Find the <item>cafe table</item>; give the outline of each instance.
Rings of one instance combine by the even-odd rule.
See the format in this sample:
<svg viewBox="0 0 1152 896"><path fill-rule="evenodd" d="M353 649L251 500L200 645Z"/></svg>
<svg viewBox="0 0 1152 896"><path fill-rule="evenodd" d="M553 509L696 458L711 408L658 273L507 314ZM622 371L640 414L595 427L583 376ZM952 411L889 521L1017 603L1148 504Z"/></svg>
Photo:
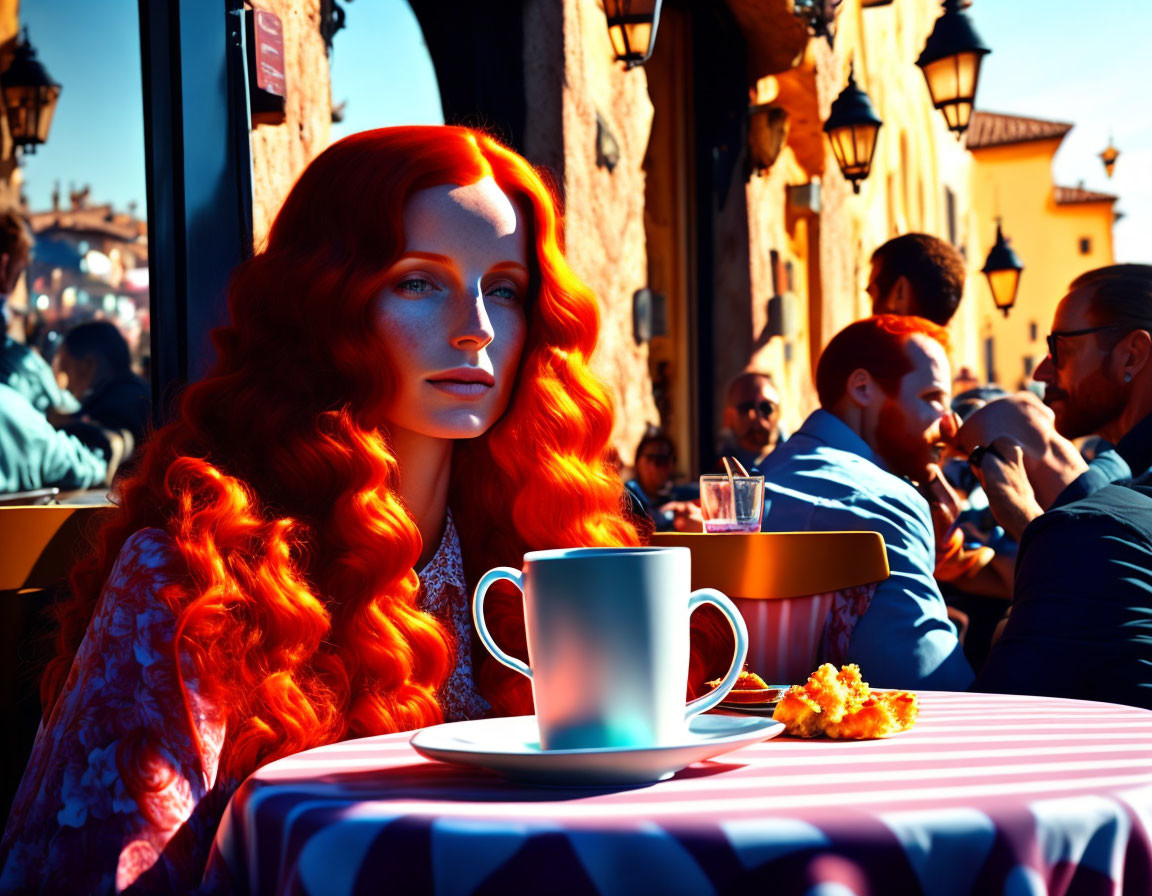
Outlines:
<svg viewBox="0 0 1152 896"><path fill-rule="evenodd" d="M409 746L410 733L351 740L287 757L258 770L233 796L216 839L208 868L243 892L331 894L376 893L641 893L928 894L1152 894L1152 712L1113 704L1019 696L922 691L920 719L912 729L887 739L849 742L781 736L687 767L666 781L639 787L543 787L512 783L489 771L425 760Z"/></svg>

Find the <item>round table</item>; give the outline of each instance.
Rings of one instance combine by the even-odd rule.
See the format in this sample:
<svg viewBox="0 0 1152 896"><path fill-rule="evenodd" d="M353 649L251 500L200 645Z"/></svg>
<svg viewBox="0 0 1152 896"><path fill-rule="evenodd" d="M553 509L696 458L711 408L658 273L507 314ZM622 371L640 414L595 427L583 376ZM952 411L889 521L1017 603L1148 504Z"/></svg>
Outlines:
<svg viewBox="0 0 1152 896"><path fill-rule="evenodd" d="M347 894L363 892L494 893L526 892L675 893L750 892L864 894L869 893L1152 893L1152 712L1110 704L1021 696L922 692L920 720L912 730L885 740L846 742L779 737L687 768L665 782L628 789L536 788L508 783L494 774L425 760L408 745L410 733L367 738L311 750L268 765L245 782L232 799L214 845L209 873L223 873L241 892Z"/></svg>

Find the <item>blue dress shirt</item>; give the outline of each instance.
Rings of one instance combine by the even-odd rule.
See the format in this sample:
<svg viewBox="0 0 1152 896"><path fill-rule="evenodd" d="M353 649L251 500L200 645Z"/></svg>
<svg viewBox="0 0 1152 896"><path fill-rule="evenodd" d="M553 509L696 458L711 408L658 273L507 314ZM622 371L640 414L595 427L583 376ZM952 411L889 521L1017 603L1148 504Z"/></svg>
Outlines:
<svg viewBox="0 0 1152 896"><path fill-rule="evenodd" d="M763 531L876 531L884 537L891 576L879 584L869 607L856 625L847 658L859 664L866 680L878 687L964 690L974 678L934 578L935 540L928 504L910 483L886 470L869 446L839 418L824 410L816 410L784 445L777 448L765 461L761 470L767 479Z"/></svg>

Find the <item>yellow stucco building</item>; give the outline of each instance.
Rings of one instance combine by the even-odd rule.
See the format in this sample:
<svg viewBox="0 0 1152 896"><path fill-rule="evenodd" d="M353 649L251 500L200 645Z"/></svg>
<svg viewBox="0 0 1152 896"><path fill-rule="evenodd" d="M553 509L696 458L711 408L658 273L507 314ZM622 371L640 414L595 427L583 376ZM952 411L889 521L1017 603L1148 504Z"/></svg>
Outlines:
<svg viewBox="0 0 1152 896"><path fill-rule="evenodd" d="M1015 305L1006 319L993 305L987 283L975 283L981 345L979 358L970 358L977 375L1011 389L1024 386L1047 351L1045 341L1056 305L1066 292L1069 282L1084 271L1113 263L1113 232L1115 196L1075 187L1056 186L1052 180L1052 159L1072 124L1011 115L976 112L966 142L972 157L971 202L980 253L969 255L970 280L983 280L978 270L995 239L996 218L1003 220L1003 231L1024 265Z"/></svg>

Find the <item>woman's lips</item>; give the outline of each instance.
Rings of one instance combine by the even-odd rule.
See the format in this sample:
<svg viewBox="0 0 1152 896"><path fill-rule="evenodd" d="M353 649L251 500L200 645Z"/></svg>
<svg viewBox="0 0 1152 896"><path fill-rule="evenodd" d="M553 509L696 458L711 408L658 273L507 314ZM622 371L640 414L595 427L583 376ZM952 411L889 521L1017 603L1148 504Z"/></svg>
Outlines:
<svg viewBox="0 0 1152 896"><path fill-rule="evenodd" d="M485 371L472 368L462 368L439 373L428 377L427 381L431 386L444 393L462 398L477 398L484 395L495 386L494 376Z"/></svg>

